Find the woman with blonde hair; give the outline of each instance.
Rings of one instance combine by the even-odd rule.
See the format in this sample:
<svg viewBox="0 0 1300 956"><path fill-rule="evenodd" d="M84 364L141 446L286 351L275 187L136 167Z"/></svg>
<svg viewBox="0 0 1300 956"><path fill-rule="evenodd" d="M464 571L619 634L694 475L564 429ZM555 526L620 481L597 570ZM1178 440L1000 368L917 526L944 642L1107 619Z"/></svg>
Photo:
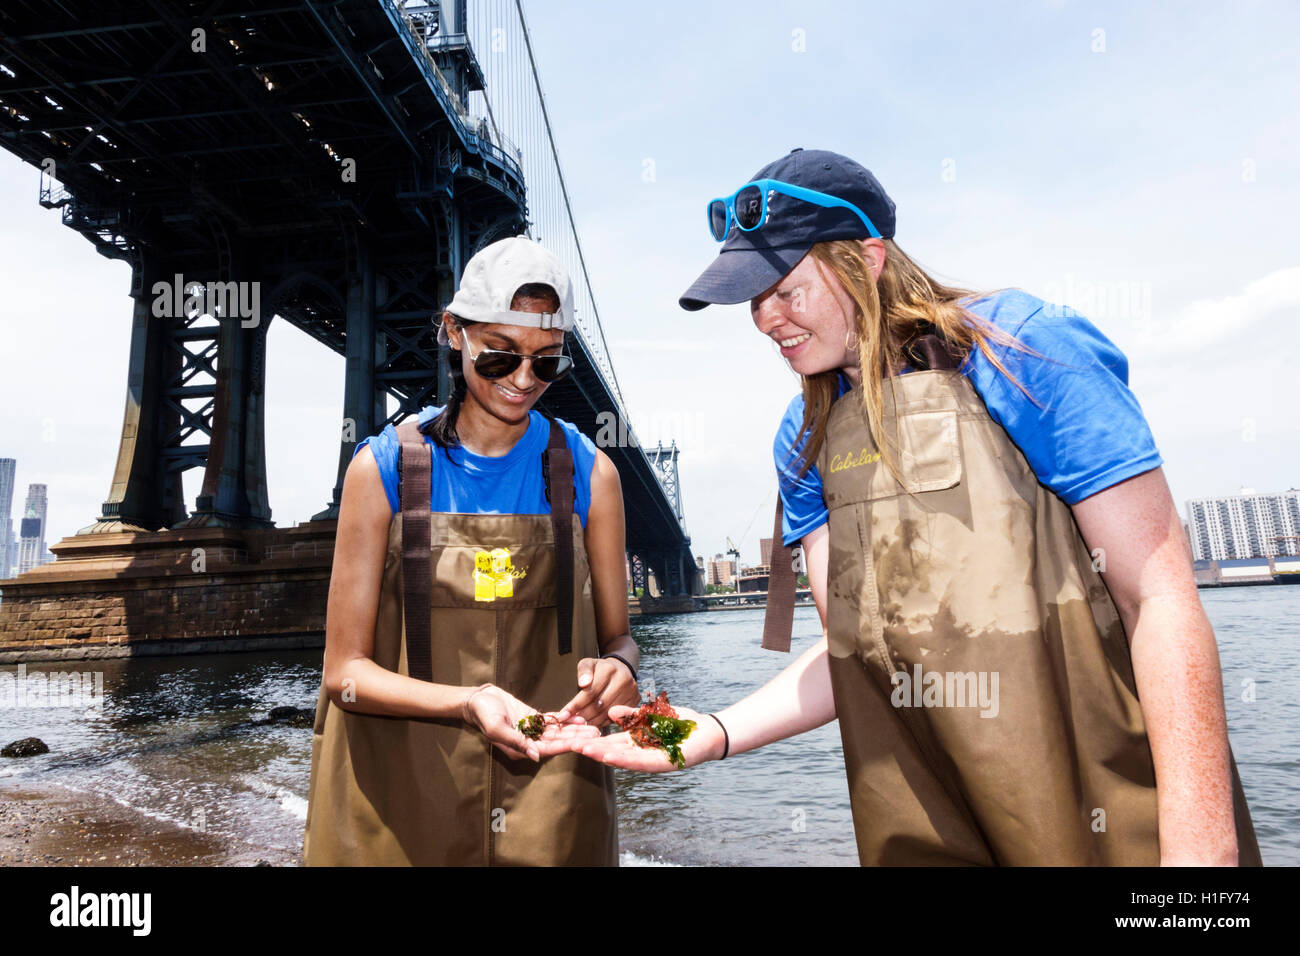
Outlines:
<svg viewBox="0 0 1300 956"><path fill-rule="evenodd" d="M756 329L773 340L803 384L778 429L774 450L779 480L778 543L801 546L824 637L766 686L715 716L680 709L700 727L681 747L687 766L737 754L839 719L860 861L866 864L1084 865L1259 864L1259 852L1227 736L1221 675L1214 635L1196 594L1188 548L1150 430L1127 383L1127 360L1106 337L1082 316L1012 289L978 295L934 281L894 243L895 207L873 175L855 161L829 151L796 150L763 168L734 194L709 203L709 225L721 253L681 299L683 308L748 301ZM589 757L633 770L672 770L663 751L641 748L624 734L572 742ZM788 621L765 634L764 645L789 650ZM769 614L782 602L776 579L785 558L774 552Z"/></svg>

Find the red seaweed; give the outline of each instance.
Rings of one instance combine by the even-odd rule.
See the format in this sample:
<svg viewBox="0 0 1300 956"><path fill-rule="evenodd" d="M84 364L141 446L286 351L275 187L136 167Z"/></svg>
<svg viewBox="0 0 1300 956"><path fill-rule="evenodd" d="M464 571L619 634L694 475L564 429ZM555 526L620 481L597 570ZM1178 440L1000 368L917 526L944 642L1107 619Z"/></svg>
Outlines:
<svg viewBox="0 0 1300 956"><path fill-rule="evenodd" d="M636 712L617 719L619 726L626 731L637 746L645 748L661 748L666 750L672 762L679 768L684 768L685 762L680 750L680 742L687 738L696 725L694 721L679 718L677 711L670 705L666 692L661 691L653 700L643 703Z"/></svg>

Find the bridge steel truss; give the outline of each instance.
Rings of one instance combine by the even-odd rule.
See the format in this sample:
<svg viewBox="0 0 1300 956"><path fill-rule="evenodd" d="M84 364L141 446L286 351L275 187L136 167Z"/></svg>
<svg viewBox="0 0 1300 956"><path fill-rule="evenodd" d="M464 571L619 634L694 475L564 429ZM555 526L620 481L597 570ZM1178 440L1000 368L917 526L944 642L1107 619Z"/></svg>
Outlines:
<svg viewBox="0 0 1300 956"><path fill-rule="evenodd" d="M437 346L433 318L453 294L463 263L478 247L527 229L526 189L519 161L466 123L460 106L483 78L468 44L439 48L436 69L418 52L396 0L64 0L7 0L0 10L0 145L41 170L40 200L106 256L131 263L132 318L127 397L118 459L108 498L88 533L213 526L271 527L263 438L266 332L273 315L282 317L346 359L340 450L333 496L315 519L337 518L343 476L356 442L447 396L446 353ZM690 593L694 565L683 519L639 446L606 447L623 479L630 554L643 556L670 593ZM575 372L544 395L543 408L596 435L598 415L620 410L581 336L574 336ZM194 511L187 511L180 476L193 466L205 469ZM391 416L385 411L389 393L399 402ZM448 6L463 21L464 0Z"/></svg>

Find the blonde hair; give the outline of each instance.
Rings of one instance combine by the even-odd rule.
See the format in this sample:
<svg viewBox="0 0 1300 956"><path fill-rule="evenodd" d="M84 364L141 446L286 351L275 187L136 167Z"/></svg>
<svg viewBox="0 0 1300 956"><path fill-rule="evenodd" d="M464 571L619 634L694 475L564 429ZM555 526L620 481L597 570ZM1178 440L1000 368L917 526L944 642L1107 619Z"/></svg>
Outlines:
<svg viewBox="0 0 1300 956"><path fill-rule="evenodd" d="M960 301L987 297L962 288L946 286L929 275L890 239L884 239L885 263L874 281L860 240L836 240L816 243L809 252L821 269L829 270L853 300L855 308L851 321L850 348L856 346L863 385L861 400L869 428L885 466L902 485L894 444L884 429L883 397L886 379L891 382L909 358L906 349L914 337L928 331L927 322L947 344L950 352L964 359L974 347L1035 404L1039 404L1001 362L990 343L1008 346L1035 356L1043 356L960 305ZM824 443L830 408L838 396L838 368L801 378L805 415L794 446L807 434L809 440L798 457L800 477L807 473Z"/></svg>

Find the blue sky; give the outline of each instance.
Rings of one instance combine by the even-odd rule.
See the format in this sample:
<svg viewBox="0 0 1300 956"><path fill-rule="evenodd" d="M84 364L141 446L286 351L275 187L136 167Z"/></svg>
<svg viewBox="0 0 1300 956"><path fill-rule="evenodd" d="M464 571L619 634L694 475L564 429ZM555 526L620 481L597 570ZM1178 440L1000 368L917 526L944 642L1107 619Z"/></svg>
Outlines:
<svg viewBox="0 0 1300 956"><path fill-rule="evenodd" d="M1291 231L1300 214L1300 67L1295 56L1300 7L1291 3L660 3L645 5L547 0L524 5L603 325L629 408L643 441L677 439L687 519L697 554L721 552L729 535L753 561L772 518L771 436L797 382L739 305L685 314L675 299L717 251L704 226L703 205L794 146L837 150L872 168L898 205L898 243L936 275L976 289L1015 286L1078 307L1129 355L1132 386L1151 423L1176 498L1300 486L1300 418L1293 409L1300 296L1300 247ZM121 425L129 325L126 268L103 259L36 203L38 172L0 153L0 282L0 455L20 459L15 515L29 481L51 485L51 542L91 522L109 489ZM268 468L274 519L282 526L307 519L324 505L333 484L343 362L283 323L275 323L268 358ZM191 506L199 477L186 483Z"/></svg>

